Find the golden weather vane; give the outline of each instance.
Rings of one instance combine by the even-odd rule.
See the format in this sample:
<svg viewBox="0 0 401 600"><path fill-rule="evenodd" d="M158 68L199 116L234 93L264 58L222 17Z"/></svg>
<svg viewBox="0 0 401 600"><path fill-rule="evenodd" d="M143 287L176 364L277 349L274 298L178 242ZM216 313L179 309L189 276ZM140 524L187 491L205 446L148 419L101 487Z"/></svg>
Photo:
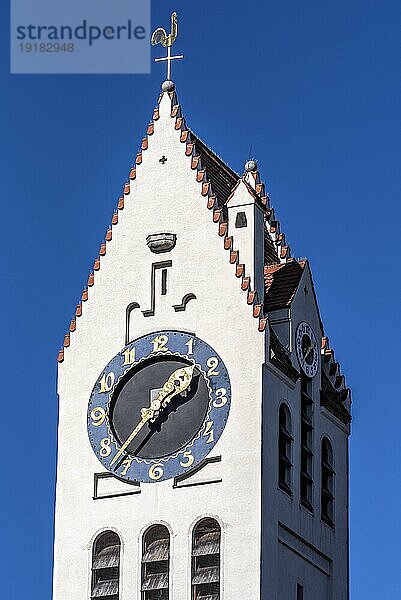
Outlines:
<svg viewBox="0 0 401 600"><path fill-rule="evenodd" d="M167 56L165 57L155 59L155 62L167 61L167 81L171 80L171 61L177 59L181 59L185 57L182 55L171 56L171 50L172 46L176 39L178 34L178 22L177 13L173 12L171 15L171 33L168 35L165 29L160 27L155 30L152 35L151 40L152 45L162 44L161 45L167 48Z"/></svg>

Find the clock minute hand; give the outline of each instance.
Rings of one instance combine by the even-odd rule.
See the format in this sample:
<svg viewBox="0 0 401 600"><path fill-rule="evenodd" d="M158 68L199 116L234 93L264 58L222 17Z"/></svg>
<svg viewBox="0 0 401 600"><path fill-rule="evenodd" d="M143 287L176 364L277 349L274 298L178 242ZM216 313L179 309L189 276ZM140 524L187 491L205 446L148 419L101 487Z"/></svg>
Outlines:
<svg viewBox="0 0 401 600"><path fill-rule="evenodd" d="M141 420L121 447L112 460L110 464L111 466L115 463L125 450L142 428L153 416L154 412L152 408L142 409L141 410L142 419Z"/></svg>

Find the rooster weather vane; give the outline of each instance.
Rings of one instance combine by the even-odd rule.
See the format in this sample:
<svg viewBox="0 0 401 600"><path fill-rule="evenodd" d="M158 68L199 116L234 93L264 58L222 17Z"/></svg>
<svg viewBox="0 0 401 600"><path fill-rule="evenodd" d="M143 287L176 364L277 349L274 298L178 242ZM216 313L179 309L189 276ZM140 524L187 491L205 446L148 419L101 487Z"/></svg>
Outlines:
<svg viewBox="0 0 401 600"><path fill-rule="evenodd" d="M171 81L171 61L177 59L181 59L185 57L182 55L171 56L171 49L177 37L178 33L178 22L177 13L173 12L171 15L171 33L167 34L166 30L161 27L157 28L153 33L151 39L151 44L156 45L160 44L167 49L167 57L156 58L155 62L167 61L167 81Z"/></svg>

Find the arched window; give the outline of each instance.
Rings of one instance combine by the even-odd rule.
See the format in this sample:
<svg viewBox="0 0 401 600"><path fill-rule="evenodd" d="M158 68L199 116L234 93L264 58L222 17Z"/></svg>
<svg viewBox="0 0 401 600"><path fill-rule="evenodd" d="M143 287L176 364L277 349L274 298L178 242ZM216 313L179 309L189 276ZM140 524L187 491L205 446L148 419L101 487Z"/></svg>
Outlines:
<svg viewBox="0 0 401 600"><path fill-rule="evenodd" d="M119 600L119 580L120 552L121 544L119 536L114 531L106 531L99 535L96 539L93 545L92 562L92 575L91 598L98 600Z"/></svg>
<svg viewBox="0 0 401 600"><path fill-rule="evenodd" d="M321 449L321 519L331 526L334 526L334 476L335 474L333 466L333 452L331 444L327 438L323 438Z"/></svg>
<svg viewBox="0 0 401 600"><path fill-rule="evenodd" d="M292 492L292 444L293 438L291 434L291 416L288 408L285 404L281 404L279 411L279 430L278 443L279 463L278 467L279 487L291 495Z"/></svg>
<svg viewBox="0 0 401 600"><path fill-rule="evenodd" d="M159 524L151 527L146 531L143 537L142 560L142 573L141 600L168 600L169 596L169 570L170 548L170 534L166 526Z"/></svg>
<svg viewBox="0 0 401 600"><path fill-rule="evenodd" d="M198 522L193 531L192 550L192 600L220 600L220 551L221 531L220 526L216 520L211 518L205 518Z"/></svg>

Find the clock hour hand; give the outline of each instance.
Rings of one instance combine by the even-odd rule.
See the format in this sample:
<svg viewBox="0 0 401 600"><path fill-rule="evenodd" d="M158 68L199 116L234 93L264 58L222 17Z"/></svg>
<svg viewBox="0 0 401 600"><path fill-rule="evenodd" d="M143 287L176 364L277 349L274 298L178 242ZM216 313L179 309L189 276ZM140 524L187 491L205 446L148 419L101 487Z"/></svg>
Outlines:
<svg viewBox="0 0 401 600"><path fill-rule="evenodd" d="M185 393L189 386L192 380L194 368L194 365L191 366L180 368L173 372L159 392L156 398L151 403L151 407L154 411L154 414L151 419L152 423L156 419L162 409L166 407L176 395Z"/></svg>
<svg viewBox="0 0 401 600"><path fill-rule="evenodd" d="M151 401L150 408L141 408L141 420L121 447L111 461L110 465L114 464L146 423L146 422L155 420L162 409L170 402L172 398L180 393L185 392L191 383L193 374L194 365L178 369L172 373L159 392L156 398Z"/></svg>

